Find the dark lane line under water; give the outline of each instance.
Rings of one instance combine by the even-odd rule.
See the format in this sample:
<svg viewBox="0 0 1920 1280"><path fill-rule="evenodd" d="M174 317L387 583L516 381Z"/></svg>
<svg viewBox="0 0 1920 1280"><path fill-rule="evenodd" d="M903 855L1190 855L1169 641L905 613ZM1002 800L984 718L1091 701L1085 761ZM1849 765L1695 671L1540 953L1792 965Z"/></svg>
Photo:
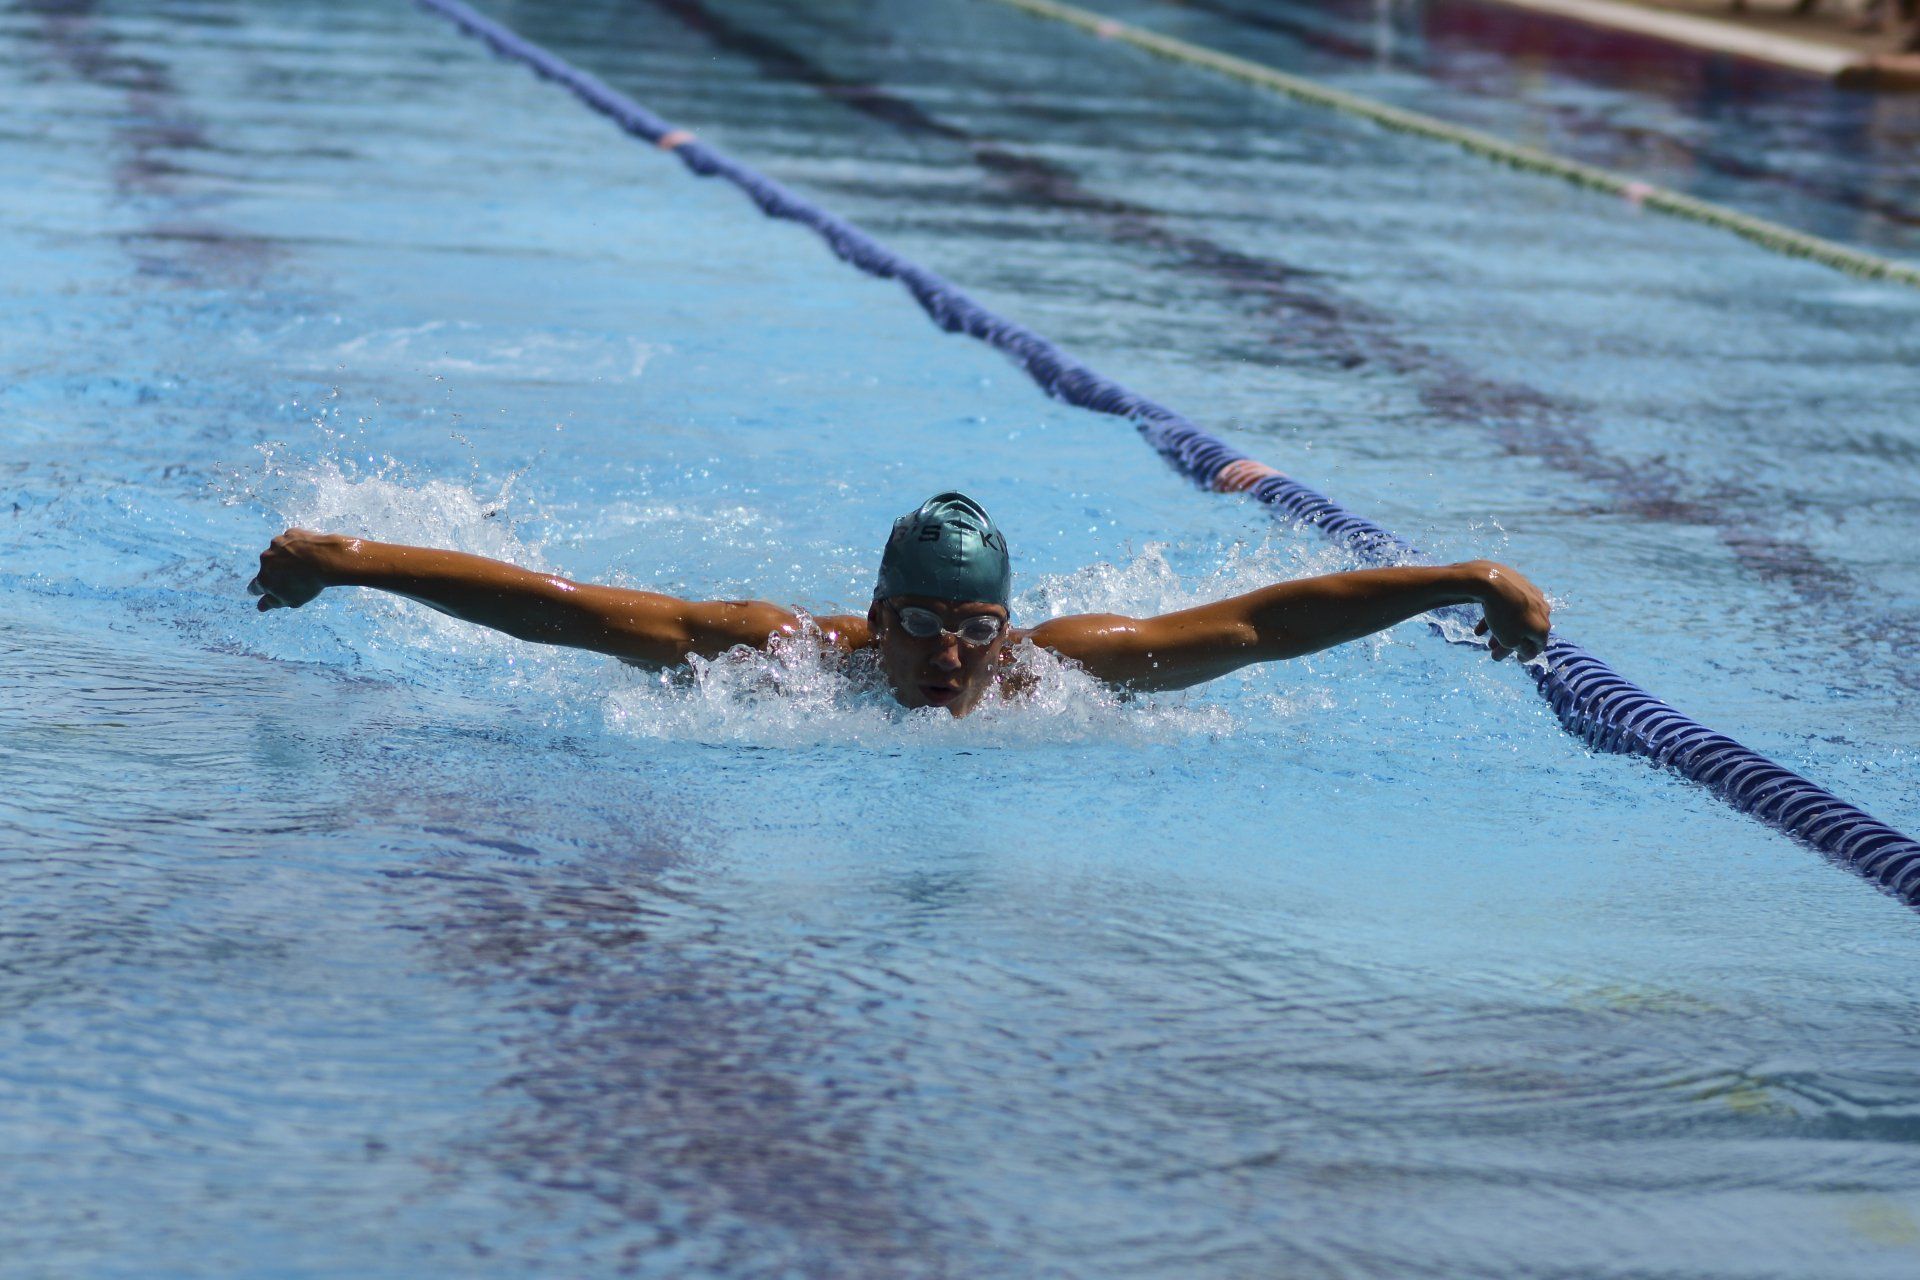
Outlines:
<svg viewBox="0 0 1920 1280"><path fill-rule="evenodd" d="M116 192L128 203L153 207L141 226L117 233L141 275L164 281L247 289L259 287L285 255L275 244L212 217L224 199L220 196L186 195L176 154L218 154L220 148L184 104L167 68L101 23L99 0L18 0L15 9L37 20L43 40L58 60L81 80L123 94L124 117L114 127L111 138L118 155L110 170Z"/></svg>

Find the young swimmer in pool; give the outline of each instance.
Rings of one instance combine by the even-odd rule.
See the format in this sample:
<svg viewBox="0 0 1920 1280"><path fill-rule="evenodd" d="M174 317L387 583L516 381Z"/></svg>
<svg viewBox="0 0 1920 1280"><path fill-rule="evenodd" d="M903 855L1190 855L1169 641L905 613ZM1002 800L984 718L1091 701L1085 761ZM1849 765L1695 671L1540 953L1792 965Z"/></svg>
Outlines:
<svg viewBox="0 0 1920 1280"><path fill-rule="evenodd" d="M1479 604L1492 657L1533 658L1546 644L1550 609L1542 593L1517 572L1493 562L1361 570L1284 582L1225 600L1148 619L1097 613L1057 618L1024 630L1010 626L1010 561L1005 540L983 508L960 493L939 494L893 524L867 614L817 618L814 623L843 653L872 649L889 690L905 708L939 707L965 717L1012 668L1012 647L1025 640L1057 653L1106 683L1137 690L1174 690L1204 682L1249 664L1295 657L1367 635L1442 605ZM803 625L795 611L761 601L693 602L661 594L579 583L473 555L290 529L272 541L250 586L261 610L301 607L329 586L367 586L407 596L456 617L527 640L600 651L638 665L664 667L797 633Z"/></svg>

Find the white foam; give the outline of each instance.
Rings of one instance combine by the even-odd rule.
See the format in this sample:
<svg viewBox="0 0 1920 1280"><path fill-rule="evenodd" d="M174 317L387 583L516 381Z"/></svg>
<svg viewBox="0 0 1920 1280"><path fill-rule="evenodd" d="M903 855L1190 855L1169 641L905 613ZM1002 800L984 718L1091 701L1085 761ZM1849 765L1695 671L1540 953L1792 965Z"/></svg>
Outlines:
<svg viewBox="0 0 1920 1280"><path fill-rule="evenodd" d="M1228 709L1175 697L1130 700L1051 653L1023 643L1014 653L1023 692L1013 697L994 692L963 720L935 707L907 711L892 700L870 655L843 658L811 624L797 637L775 643L767 652L739 648L712 660L695 659L677 671L632 675L604 701L609 732L636 737L774 747L850 745L894 750L904 744L947 747L1014 748L1092 741L1122 743L1166 742L1234 732L1237 721Z"/></svg>

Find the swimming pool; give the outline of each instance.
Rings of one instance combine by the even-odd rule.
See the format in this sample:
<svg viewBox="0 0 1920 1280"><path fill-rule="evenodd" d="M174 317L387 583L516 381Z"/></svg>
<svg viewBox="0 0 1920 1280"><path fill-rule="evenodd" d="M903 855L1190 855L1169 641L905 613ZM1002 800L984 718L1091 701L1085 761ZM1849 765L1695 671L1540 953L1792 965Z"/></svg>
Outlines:
<svg viewBox="0 0 1920 1280"><path fill-rule="evenodd" d="M35 1274L456 1274L1907 1275L1919 1240L1912 914L1779 836L1641 764L1585 755L1511 669L1468 663L1414 629L1189 695L1121 706L1061 676L1038 707L951 724L897 719L812 670L721 666L690 687L493 639L400 604L346 596L260 619L240 594L251 555L287 520L444 543L667 590L858 606L888 517L938 486L976 490L1013 540L1020 612L1163 607L1344 561L1243 501L1194 493L1118 425L1045 402L997 356L936 334L907 302L402 4L23 4L4 16L9 493L6 876L4 1244ZM820 198L1089 360L1437 550L1511 558L1554 590L1569 629L1662 695L1911 830L1915 297L1345 123L975 4L606 3L491 10L702 134Z"/></svg>

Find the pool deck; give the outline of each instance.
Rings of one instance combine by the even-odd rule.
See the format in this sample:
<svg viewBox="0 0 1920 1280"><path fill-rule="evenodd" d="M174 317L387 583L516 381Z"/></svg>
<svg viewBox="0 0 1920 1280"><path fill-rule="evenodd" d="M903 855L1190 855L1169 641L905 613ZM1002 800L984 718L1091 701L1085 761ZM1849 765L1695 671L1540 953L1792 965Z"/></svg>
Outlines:
<svg viewBox="0 0 1920 1280"><path fill-rule="evenodd" d="M1825 77L1850 88L1920 91L1920 52L1902 52L1917 33L1911 23L1895 20L1884 31L1868 32L1857 30L1858 12L1836 0L1826 0L1807 15L1794 13L1794 0L1751 0L1737 11L1730 0L1498 0L1528 10L1764 62Z"/></svg>

